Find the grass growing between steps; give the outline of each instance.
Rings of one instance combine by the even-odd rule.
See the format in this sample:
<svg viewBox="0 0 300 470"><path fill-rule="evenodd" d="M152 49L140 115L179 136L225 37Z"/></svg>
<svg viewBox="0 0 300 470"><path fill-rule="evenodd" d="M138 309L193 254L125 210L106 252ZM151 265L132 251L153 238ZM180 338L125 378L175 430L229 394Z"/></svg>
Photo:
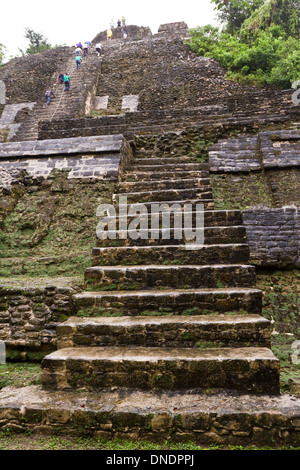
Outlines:
<svg viewBox="0 0 300 470"><path fill-rule="evenodd" d="M246 210L253 206L273 207L272 195L266 178L264 172L258 173L249 173L245 175L224 174L220 175L210 174L213 197L215 205L215 210Z"/></svg>
<svg viewBox="0 0 300 470"><path fill-rule="evenodd" d="M168 441L161 444L153 442L137 440L133 441L119 440L106 440L99 438L87 437L89 438L62 436L47 436L40 434L15 434L9 430L0 432L0 450L45 450L49 451L62 450L78 451L83 450L122 451L166 451L170 450L181 451L217 451L228 450L232 451L251 450L274 450L274 448L265 447L247 446L248 447L229 445L231 446L213 445L208 446L202 445L198 445L192 442L188 443L179 443ZM281 447L276 450L299 450L299 448L293 447Z"/></svg>
<svg viewBox="0 0 300 470"><path fill-rule="evenodd" d="M30 386L31 385L36 385L40 383L40 378L39 380L41 369L40 364L36 363L7 363L5 364L0 364L0 389L9 386L13 386L14 388Z"/></svg>
<svg viewBox="0 0 300 470"><path fill-rule="evenodd" d="M246 210L250 208L268 207L271 208L282 207L286 205L298 204L300 195L299 191L300 171L293 169L286 169L282 170L271 170L267 172L262 171L245 174L226 174L210 175L213 197L216 210Z"/></svg>

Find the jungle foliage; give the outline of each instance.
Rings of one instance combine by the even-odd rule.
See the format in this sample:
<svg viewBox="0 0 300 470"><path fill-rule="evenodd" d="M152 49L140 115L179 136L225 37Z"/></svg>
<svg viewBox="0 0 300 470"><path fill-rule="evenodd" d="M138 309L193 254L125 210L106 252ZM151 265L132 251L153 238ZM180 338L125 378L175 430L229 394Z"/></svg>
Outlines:
<svg viewBox="0 0 300 470"><path fill-rule="evenodd" d="M255 0L248 2L241 0L228 1L212 0L216 5L223 27L219 28L208 25L191 29L191 38L189 42L191 49L199 55L215 58L226 69L228 78L247 85L266 85L286 89L290 88L293 82L300 79L300 21L299 17L300 7L300 0L271 0L265 1Z"/></svg>

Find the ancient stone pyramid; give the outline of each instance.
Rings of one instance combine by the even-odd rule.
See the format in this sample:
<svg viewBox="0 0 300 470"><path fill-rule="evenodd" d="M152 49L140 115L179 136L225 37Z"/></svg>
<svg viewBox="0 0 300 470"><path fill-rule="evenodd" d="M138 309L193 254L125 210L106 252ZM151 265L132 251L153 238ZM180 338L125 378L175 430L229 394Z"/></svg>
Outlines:
<svg viewBox="0 0 300 470"><path fill-rule="evenodd" d="M53 107L46 109L39 97L24 91L24 103L35 103L8 143L1 144L0 157L7 162L7 171L11 171L16 157L20 167L30 159L34 173L42 162L34 168L34 161L46 157L49 164L64 155L64 165L79 163L71 155L85 154L93 171L107 165L99 174L80 168L77 178L117 178L116 190L110 199L116 213L106 218L107 227L115 223L115 237L96 237L91 266L85 270L85 289L72 296L72 317L56 327L57 349L44 357L42 364L41 385L15 390L8 388L0 392L1 425L26 430L51 430L111 437L190 440L206 443L242 444L295 443L300 435L300 401L280 393L280 363L271 350L271 322L262 316L262 292L256 288L255 267L250 263L246 229L241 210L215 210L207 148L199 145L199 137L206 142L216 133L228 137L228 130L258 128L269 123L279 127L291 122L294 111L285 93L272 94L267 90L246 90L224 78L224 71L215 61L195 56L184 43L188 35L186 24L161 25L158 34L152 35L148 28L129 27L126 41L118 30L111 41L106 41L104 33L97 36L104 46L103 56L91 55L83 63L81 74L72 73L70 95L54 84L56 96ZM70 70L74 67L73 49L65 48L58 67L54 68L52 80L62 68ZM230 145L224 157L221 146L214 148L213 162L216 166L233 151ZM186 216L193 227L198 226L202 241L196 240L190 226L177 235ZM249 144L246 140L235 150L245 165L241 151ZM199 146L196 153L189 152L196 134ZM98 117L83 117L93 109L98 111ZM102 151L108 162L96 160ZM255 142L247 151L257 151ZM11 92L11 106L16 106ZM14 71L18 62L9 65Z"/></svg>

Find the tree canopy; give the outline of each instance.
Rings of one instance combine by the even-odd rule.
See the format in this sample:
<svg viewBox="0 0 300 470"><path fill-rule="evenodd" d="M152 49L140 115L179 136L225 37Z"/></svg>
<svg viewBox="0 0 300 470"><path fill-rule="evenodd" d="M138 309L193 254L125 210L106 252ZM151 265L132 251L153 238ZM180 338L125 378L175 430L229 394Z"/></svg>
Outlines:
<svg viewBox="0 0 300 470"><path fill-rule="evenodd" d="M258 84L274 86L281 88L290 88L293 82L300 79L300 48L299 33L300 29L299 16L299 0L275 0L246 2L242 0L225 1L217 0L210 0L215 3L223 18L223 22L227 21L222 29L208 25L192 29L189 44L193 51L200 55L216 58L226 69L228 78L244 84ZM238 26L242 16L237 20L236 11L243 13L243 22ZM248 8L245 3L249 4Z"/></svg>
<svg viewBox="0 0 300 470"><path fill-rule="evenodd" d="M211 3L215 4L215 9L218 13L218 17L221 22L226 25L226 30L231 33L239 29L247 18L249 18L254 11L258 8L265 3L265 0L211 0Z"/></svg>
<svg viewBox="0 0 300 470"><path fill-rule="evenodd" d="M241 33L243 37L248 38L256 37L260 31L265 30L275 25L280 26L285 33L299 39L300 37L300 0L271 0L266 2L265 2L248 17L244 22L241 28Z"/></svg>
<svg viewBox="0 0 300 470"><path fill-rule="evenodd" d="M26 28L25 31L25 37L29 42L29 44L25 52L20 49L20 51L22 55L31 54L35 54L51 48L52 48L51 44L47 42L49 41L40 33L36 32L30 28Z"/></svg>

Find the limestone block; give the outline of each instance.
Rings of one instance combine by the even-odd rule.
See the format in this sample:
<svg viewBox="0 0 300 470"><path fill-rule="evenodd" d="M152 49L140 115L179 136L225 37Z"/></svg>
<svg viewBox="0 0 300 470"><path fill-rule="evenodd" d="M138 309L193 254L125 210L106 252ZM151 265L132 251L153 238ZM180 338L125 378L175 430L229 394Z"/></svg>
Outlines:
<svg viewBox="0 0 300 470"><path fill-rule="evenodd" d="M173 23L169 23L160 25L158 29L158 31L159 33L164 32L170 32L178 30L184 30L188 28L187 24L184 22L175 22Z"/></svg>
<svg viewBox="0 0 300 470"><path fill-rule="evenodd" d="M6 105L3 111L2 115L0 119L0 129L8 129L9 131L8 140L11 140L18 131L21 124L19 123L14 123L17 113L23 109L32 109L36 103L32 102L33 103L22 103L18 104ZM1 98L1 81L0 83L0 100Z"/></svg>
<svg viewBox="0 0 300 470"><path fill-rule="evenodd" d="M96 96L94 102L94 109L97 110L107 110L108 105L108 101L109 97L108 95L104 96Z"/></svg>
<svg viewBox="0 0 300 470"><path fill-rule="evenodd" d="M122 111L136 112L138 109L139 100L139 96L137 95L125 95L124 97L123 95L122 106Z"/></svg>

